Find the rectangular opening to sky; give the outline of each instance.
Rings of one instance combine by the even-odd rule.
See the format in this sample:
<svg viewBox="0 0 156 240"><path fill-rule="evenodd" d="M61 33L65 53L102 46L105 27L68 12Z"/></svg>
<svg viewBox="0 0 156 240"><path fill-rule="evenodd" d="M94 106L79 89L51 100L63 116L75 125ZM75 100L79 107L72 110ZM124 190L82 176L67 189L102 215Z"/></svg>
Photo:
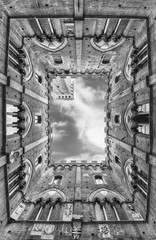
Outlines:
<svg viewBox="0 0 156 240"><path fill-rule="evenodd" d="M53 162L59 162L63 160L67 162L75 161L78 162L86 161L89 162L95 161L100 162L105 161L105 137L106 135L105 130L106 124L104 120L105 116L106 116L104 103L106 105L105 95L106 97L106 76L91 76L87 76L77 77L73 76L61 77L59 76L55 77L51 83L53 91L52 93L53 99L53 121L51 125L53 129Z"/></svg>

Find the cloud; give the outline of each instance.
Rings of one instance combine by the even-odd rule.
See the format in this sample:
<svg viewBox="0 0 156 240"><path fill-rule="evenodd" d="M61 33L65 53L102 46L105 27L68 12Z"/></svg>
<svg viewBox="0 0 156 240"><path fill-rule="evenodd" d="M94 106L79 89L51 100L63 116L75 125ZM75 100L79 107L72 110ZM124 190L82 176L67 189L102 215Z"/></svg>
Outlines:
<svg viewBox="0 0 156 240"><path fill-rule="evenodd" d="M54 122L51 124L53 128L56 128L54 129L67 126L68 122L66 121L62 122L64 121L60 121L58 122Z"/></svg>
<svg viewBox="0 0 156 240"><path fill-rule="evenodd" d="M53 155L58 156L63 156L67 153L65 152L57 151L53 151Z"/></svg>
<svg viewBox="0 0 156 240"><path fill-rule="evenodd" d="M66 127L68 123L67 121L63 122L64 121L58 121L60 122L55 122L51 123L51 127L53 128L53 131L51 135L52 136L54 141L57 141L61 139L62 137L67 136L68 136L68 132L67 134L66 129L62 129Z"/></svg>
<svg viewBox="0 0 156 240"><path fill-rule="evenodd" d="M86 152L87 153L78 154L80 155L75 155L70 157L66 157L64 160L67 162L71 162L73 160L80 162L82 162L84 160L88 162L96 161L98 162L105 161L105 154L93 154Z"/></svg>
<svg viewBox="0 0 156 240"><path fill-rule="evenodd" d="M59 111L64 115L71 117L75 123L75 127L77 131L79 140L81 140L85 148L98 153L104 151L105 145L105 138L104 140L105 135L104 130L105 126L104 119L105 114L104 111L104 100L105 94L103 89L95 88L85 85L84 81L80 77L74 81L74 100L68 101L63 101L55 100L54 103L58 108Z"/></svg>

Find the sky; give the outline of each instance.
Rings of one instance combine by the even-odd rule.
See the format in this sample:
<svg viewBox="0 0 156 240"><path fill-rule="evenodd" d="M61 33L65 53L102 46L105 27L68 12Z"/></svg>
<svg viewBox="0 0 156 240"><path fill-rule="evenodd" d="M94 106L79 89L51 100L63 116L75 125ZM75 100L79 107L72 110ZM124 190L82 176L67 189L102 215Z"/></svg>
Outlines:
<svg viewBox="0 0 156 240"><path fill-rule="evenodd" d="M64 81L70 82L74 82L74 100L60 100L56 99L56 95L57 96L55 87L53 87L53 121L51 125L53 129L53 160L57 162L64 160L68 162L75 160L79 162L85 160L89 162L94 161L105 161L105 134L104 129L106 125L105 124L104 119L105 115L104 108L106 89L105 82L100 76L96 77L92 76L81 78L83 77L72 78L68 76ZM57 80L57 86L59 83ZM59 88L61 89L61 85Z"/></svg>

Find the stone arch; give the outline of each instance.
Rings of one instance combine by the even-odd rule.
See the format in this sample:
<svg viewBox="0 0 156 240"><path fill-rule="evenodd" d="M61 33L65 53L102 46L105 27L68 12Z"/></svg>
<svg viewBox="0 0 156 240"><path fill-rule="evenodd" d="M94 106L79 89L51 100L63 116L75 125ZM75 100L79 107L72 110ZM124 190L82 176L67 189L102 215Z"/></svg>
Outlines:
<svg viewBox="0 0 156 240"><path fill-rule="evenodd" d="M67 197L65 193L61 190L57 188L53 187L51 188L50 188L41 192L32 198L31 201L35 202L37 199L42 198L46 200L47 199L51 197L55 199L59 198L60 197L64 203L67 199Z"/></svg>
<svg viewBox="0 0 156 240"><path fill-rule="evenodd" d="M24 159L23 163L25 166L23 172L25 173L25 177L24 180L26 183L22 191L23 191L24 195L26 193L31 181L32 176L33 172L33 166L30 160L28 159Z"/></svg>
<svg viewBox="0 0 156 240"><path fill-rule="evenodd" d="M132 125L131 116L132 118L132 113L131 109L134 104L134 101L131 101L128 105L125 111L124 116L124 121L125 127L128 133L131 137L133 137L133 133L134 134L132 130L131 129Z"/></svg>
<svg viewBox="0 0 156 240"><path fill-rule="evenodd" d="M50 42L46 39L45 38L43 42L39 41L40 40L36 37L32 40L36 43L35 44L39 46L45 50L52 52L56 52L61 50L66 46L68 42L67 38L62 38L62 41L59 41L55 36L54 39Z"/></svg>
<svg viewBox="0 0 156 240"><path fill-rule="evenodd" d="M132 83L134 79L132 75L131 74L132 69L131 65L132 61L131 55L133 51L134 47L133 49L133 46L132 46L129 51L127 55L127 57L124 65L124 69L123 73L127 81Z"/></svg>
<svg viewBox="0 0 156 240"><path fill-rule="evenodd" d="M23 138L25 138L29 131L31 127L32 123L32 114L30 109L28 105L23 101L22 104L24 106L25 110L24 114L25 120L25 130L22 135Z"/></svg>
<svg viewBox="0 0 156 240"><path fill-rule="evenodd" d="M90 42L92 47L97 50L101 52L106 52L111 51L116 48L123 44L125 40L125 39L126 38L122 37L118 40L120 41L115 42L112 40L108 42L105 42L102 38L100 41L96 41L96 39L95 38L91 38Z"/></svg>
<svg viewBox="0 0 156 240"><path fill-rule="evenodd" d="M131 183L133 181L132 176L132 170L133 172L131 165L133 164L133 160L134 159L130 158L126 160L123 167L124 174L126 183L131 193L133 192L133 189Z"/></svg>
<svg viewBox="0 0 156 240"><path fill-rule="evenodd" d="M100 188L96 190L95 190L92 192L90 194L88 198L88 201L93 201L94 198L100 196L100 194L102 198L102 194L104 198L107 194L108 195L112 197L111 198L115 197L119 199L121 202L126 200L125 199L120 193L119 193L115 191L105 188Z"/></svg>
<svg viewBox="0 0 156 240"><path fill-rule="evenodd" d="M25 61L27 67L25 67L25 72L24 81L29 81L32 77L34 72L33 67L33 65L29 54L26 48L24 46L22 50L24 51L24 52L26 56Z"/></svg>

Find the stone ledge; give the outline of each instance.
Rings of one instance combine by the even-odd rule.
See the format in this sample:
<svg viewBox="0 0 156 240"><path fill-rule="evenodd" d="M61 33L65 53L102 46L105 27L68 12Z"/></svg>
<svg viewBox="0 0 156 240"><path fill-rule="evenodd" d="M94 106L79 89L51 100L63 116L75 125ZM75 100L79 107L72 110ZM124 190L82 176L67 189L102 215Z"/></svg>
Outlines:
<svg viewBox="0 0 156 240"><path fill-rule="evenodd" d="M24 153L25 153L37 146L42 143L46 141L48 141L48 136L46 136L42 138L32 143L31 143L24 147Z"/></svg>
<svg viewBox="0 0 156 240"><path fill-rule="evenodd" d="M1 167L7 164L7 156L5 155L3 156L1 156L0 159L0 167Z"/></svg>
<svg viewBox="0 0 156 240"><path fill-rule="evenodd" d="M156 83L156 73L155 73L150 76L149 77L149 85L155 85Z"/></svg>
<svg viewBox="0 0 156 240"><path fill-rule="evenodd" d="M24 88L24 93L32 97L32 98L36 98L35 99L40 101L46 104L48 104L48 99L46 98L44 98L40 96L36 93L26 88Z"/></svg>
<svg viewBox="0 0 156 240"><path fill-rule="evenodd" d="M5 85L7 85L7 76L1 73L0 74L0 84Z"/></svg>
<svg viewBox="0 0 156 240"><path fill-rule="evenodd" d="M139 82L134 85L134 92L140 91L141 90L147 87L148 87L147 84L147 80L145 79Z"/></svg>
<svg viewBox="0 0 156 240"><path fill-rule="evenodd" d="M153 165L152 166L156 167L156 156L153 155L149 155L149 164Z"/></svg>

